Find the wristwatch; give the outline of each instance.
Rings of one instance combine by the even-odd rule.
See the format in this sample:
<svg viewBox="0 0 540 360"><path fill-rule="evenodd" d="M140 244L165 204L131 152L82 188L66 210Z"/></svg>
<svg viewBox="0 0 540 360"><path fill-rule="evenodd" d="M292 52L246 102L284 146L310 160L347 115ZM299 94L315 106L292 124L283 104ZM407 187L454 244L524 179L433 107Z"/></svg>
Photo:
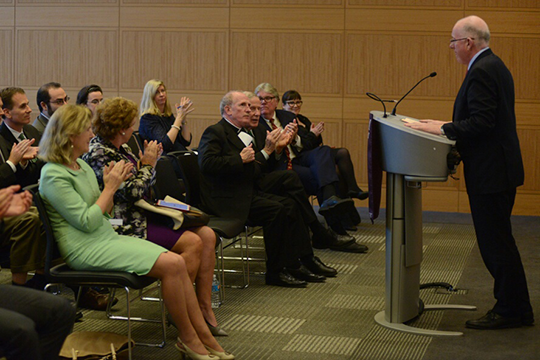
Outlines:
<svg viewBox="0 0 540 360"><path fill-rule="evenodd" d="M445 132L443 126L441 126L440 129L441 135L445 135Z"/></svg>

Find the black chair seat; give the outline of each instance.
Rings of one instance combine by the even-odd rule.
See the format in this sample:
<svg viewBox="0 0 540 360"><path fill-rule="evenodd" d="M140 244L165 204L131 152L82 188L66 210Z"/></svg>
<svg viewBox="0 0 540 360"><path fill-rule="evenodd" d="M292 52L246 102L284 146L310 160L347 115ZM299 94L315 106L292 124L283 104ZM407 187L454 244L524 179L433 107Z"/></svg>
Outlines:
<svg viewBox="0 0 540 360"><path fill-rule="evenodd" d="M93 286L98 285L102 285L105 287L109 287L120 288L127 287L138 290L146 287L157 281L157 279L146 276L139 276L128 272L108 271L89 271L73 270L66 263L52 267L49 272L52 279L56 282L80 286L89 285Z"/></svg>
<svg viewBox="0 0 540 360"><path fill-rule="evenodd" d="M219 236L227 239L234 238L244 230L244 223L238 219L228 218L222 218L214 216L210 216L210 220L209 221L208 226L218 233Z"/></svg>

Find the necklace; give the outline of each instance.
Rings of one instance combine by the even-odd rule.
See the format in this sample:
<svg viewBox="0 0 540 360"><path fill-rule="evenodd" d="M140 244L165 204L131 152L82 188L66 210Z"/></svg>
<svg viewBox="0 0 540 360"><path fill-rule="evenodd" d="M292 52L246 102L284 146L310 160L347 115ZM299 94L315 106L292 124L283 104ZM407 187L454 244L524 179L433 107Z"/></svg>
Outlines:
<svg viewBox="0 0 540 360"><path fill-rule="evenodd" d="M67 165L70 169L75 170L79 170L80 168L80 167L77 162L72 162L71 164Z"/></svg>

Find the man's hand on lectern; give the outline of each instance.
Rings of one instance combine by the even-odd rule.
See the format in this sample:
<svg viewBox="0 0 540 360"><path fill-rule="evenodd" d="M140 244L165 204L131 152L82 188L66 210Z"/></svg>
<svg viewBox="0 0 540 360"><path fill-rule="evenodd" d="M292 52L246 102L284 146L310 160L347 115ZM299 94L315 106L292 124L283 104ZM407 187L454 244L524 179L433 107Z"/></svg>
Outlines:
<svg viewBox="0 0 540 360"><path fill-rule="evenodd" d="M417 122L410 122L404 123L404 126L417 130L419 130L436 135L441 135L441 127L448 122L444 121L428 119L422 119Z"/></svg>

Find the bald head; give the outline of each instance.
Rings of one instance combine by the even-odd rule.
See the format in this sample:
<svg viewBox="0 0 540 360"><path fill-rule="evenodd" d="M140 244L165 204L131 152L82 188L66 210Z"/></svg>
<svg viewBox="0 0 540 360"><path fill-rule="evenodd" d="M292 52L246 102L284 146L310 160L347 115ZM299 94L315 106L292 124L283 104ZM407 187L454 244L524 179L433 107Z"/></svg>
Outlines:
<svg viewBox="0 0 540 360"><path fill-rule="evenodd" d="M473 15L461 19L455 24L454 29L458 30L464 35L473 38L479 50L488 46L490 39L490 33L489 28L486 22L478 16Z"/></svg>

